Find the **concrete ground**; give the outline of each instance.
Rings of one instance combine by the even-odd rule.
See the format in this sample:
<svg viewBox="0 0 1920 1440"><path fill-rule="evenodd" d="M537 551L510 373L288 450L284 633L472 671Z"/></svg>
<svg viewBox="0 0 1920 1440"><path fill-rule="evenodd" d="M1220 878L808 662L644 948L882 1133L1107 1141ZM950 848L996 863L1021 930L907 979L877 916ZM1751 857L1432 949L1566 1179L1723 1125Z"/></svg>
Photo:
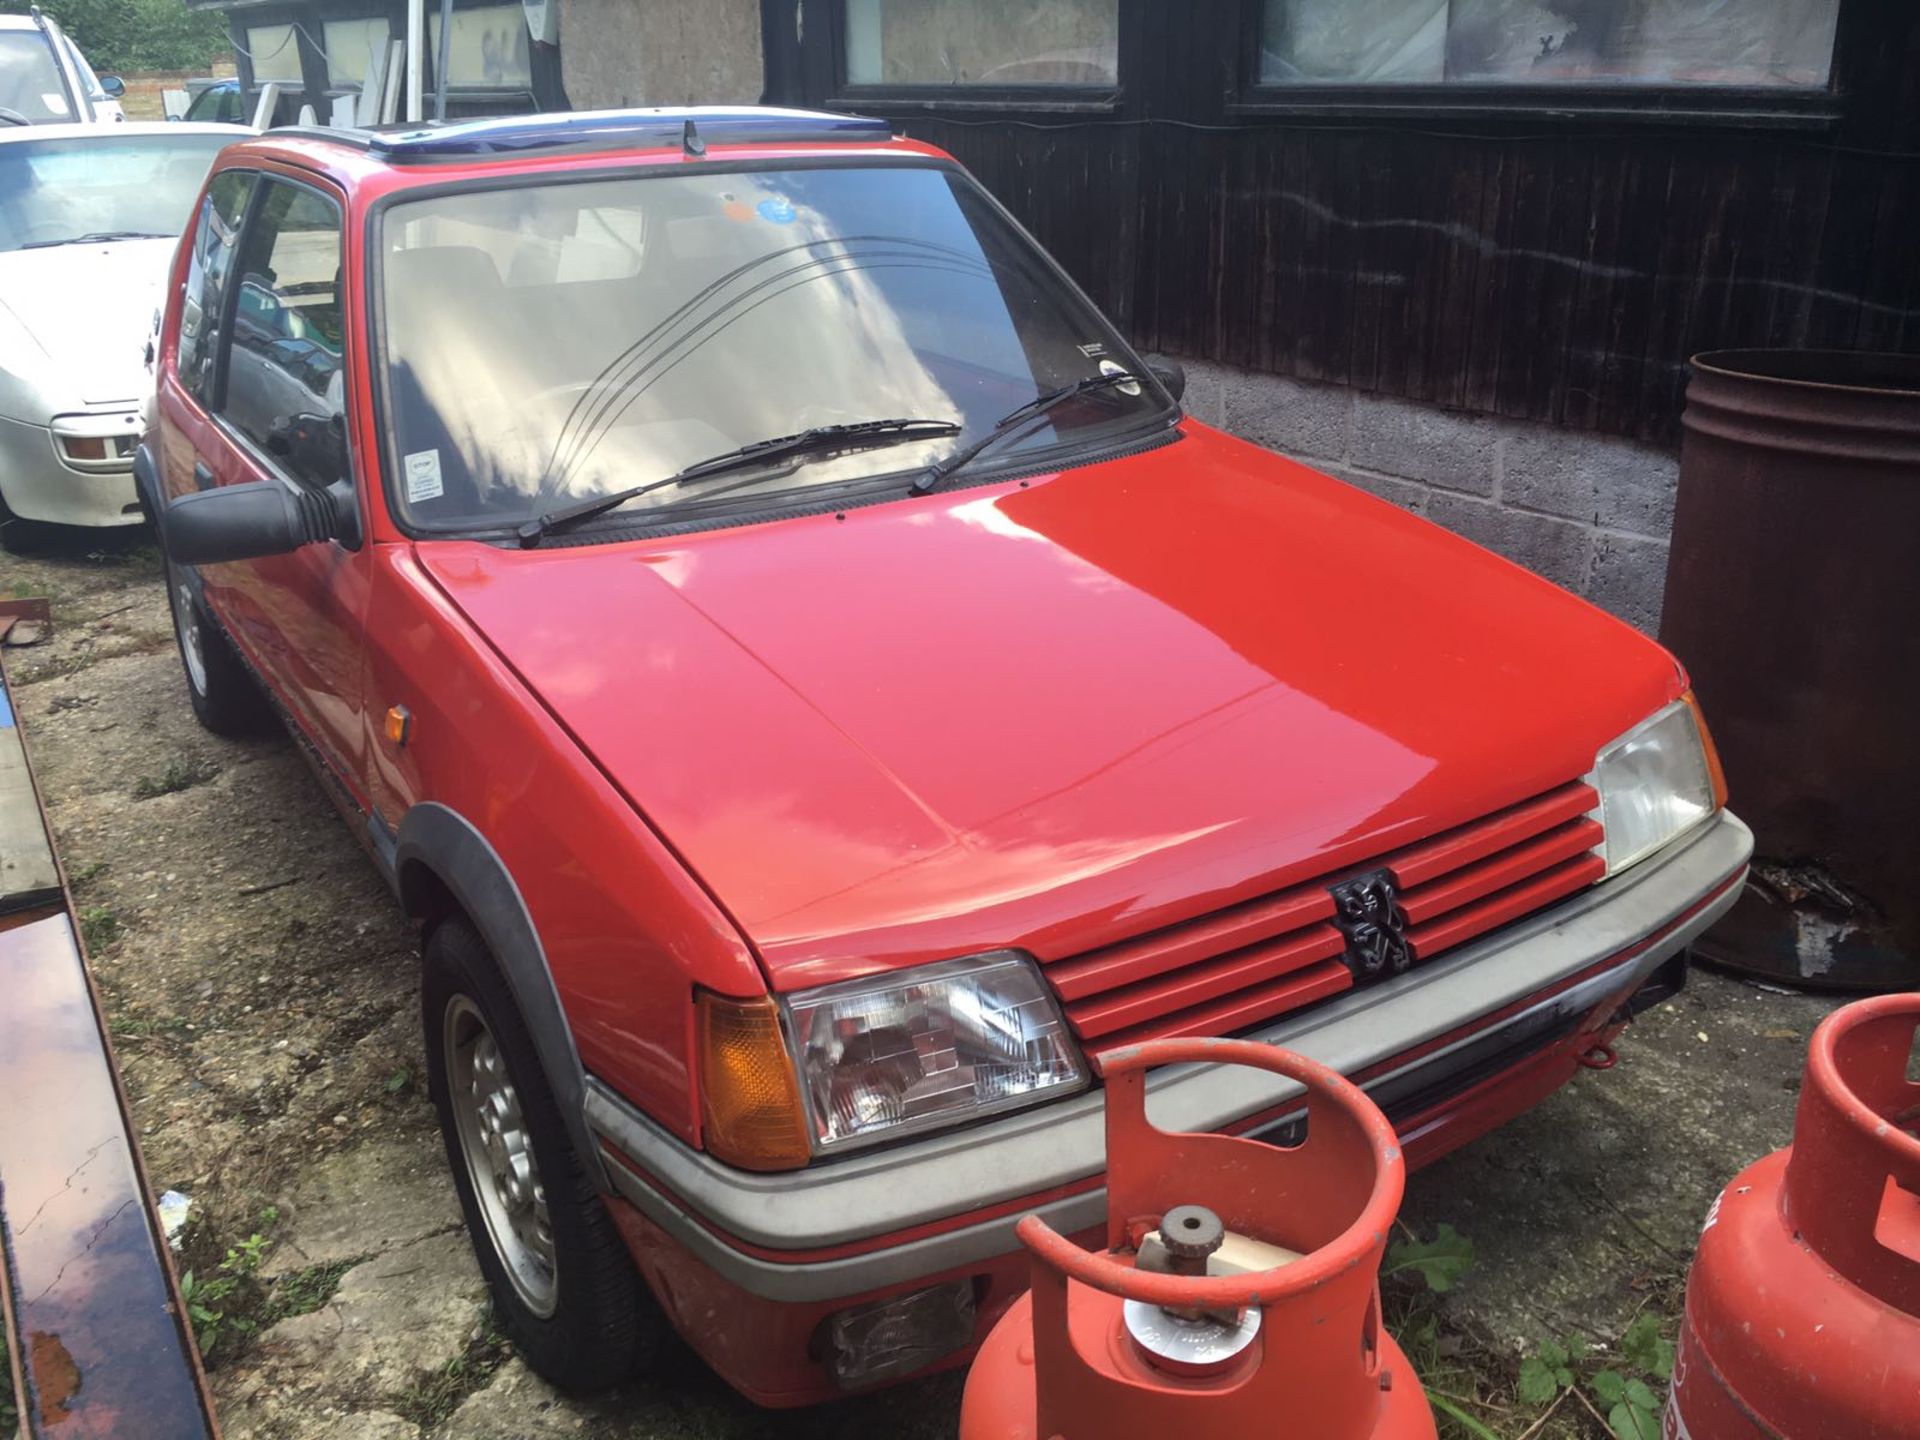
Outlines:
<svg viewBox="0 0 1920 1440"><path fill-rule="evenodd" d="M232 1440L538 1440L542 1437L950 1436L960 1387L954 1376L803 1414L771 1415L738 1400L688 1355L668 1356L646 1382L588 1402L558 1396L508 1354L492 1331L423 1087L416 1005L417 940L288 741L222 742L195 725L186 701L154 553L136 542L25 559L0 555L0 593L50 595L56 628L48 643L7 656L28 740L77 897L154 1183L193 1198L185 1263L236 1282L218 1303L210 1376ZM1779 994L1697 971L1685 995L1642 1018L1621 1044L1618 1069L1585 1075L1534 1113L1413 1178L1403 1220L1423 1237L1446 1221L1473 1240L1477 1261L1457 1289L1437 1299L1441 1357L1472 1351L1481 1417L1495 1434L1519 1435L1535 1417L1511 1397L1511 1365L1542 1336L1572 1333L1606 1346L1644 1309L1673 1319L1684 1267L1709 1199L1742 1164L1788 1139L1805 1041L1832 1001ZM1542 1434L1603 1434L1571 1404ZM260 1234L258 1267L238 1246Z"/></svg>

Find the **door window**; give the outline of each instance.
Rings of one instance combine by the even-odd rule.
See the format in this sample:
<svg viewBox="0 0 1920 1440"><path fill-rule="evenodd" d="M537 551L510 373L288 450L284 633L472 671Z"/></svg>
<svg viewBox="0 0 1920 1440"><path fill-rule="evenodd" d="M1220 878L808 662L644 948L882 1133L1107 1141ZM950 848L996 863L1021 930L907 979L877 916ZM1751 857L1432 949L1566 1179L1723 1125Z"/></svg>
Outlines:
<svg viewBox="0 0 1920 1440"><path fill-rule="evenodd" d="M232 303L231 340L219 413L236 430L301 482L322 487L346 476L342 311L340 303L340 211L334 201L304 186L268 179L240 250Z"/></svg>
<svg viewBox="0 0 1920 1440"><path fill-rule="evenodd" d="M184 297L176 369L185 388L206 405L217 404L216 363L224 298L241 222L254 181L254 171L229 170L215 176L203 201L193 237Z"/></svg>

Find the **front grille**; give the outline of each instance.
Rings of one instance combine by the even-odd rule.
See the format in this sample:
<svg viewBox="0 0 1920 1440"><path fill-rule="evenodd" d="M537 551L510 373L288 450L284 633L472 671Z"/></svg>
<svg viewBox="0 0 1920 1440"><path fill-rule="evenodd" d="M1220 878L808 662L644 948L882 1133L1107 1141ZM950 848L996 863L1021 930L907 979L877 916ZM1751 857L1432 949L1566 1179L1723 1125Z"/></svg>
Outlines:
<svg viewBox="0 0 1920 1440"><path fill-rule="evenodd" d="M1081 1042L1094 1053L1150 1039L1238 1033L1353 987L1354 978L1343 958L1345 941L1332 922L1334 902L1326 887L1359 872L1390 871L1407 919L1406 936L1414 965L1584 888L1604 874L1604 862L1593 851L1603 832L1589 815L1598 799L1587 784L1574 782L1387 855L1364 866L1046 965L1045 969Z"/></svg>

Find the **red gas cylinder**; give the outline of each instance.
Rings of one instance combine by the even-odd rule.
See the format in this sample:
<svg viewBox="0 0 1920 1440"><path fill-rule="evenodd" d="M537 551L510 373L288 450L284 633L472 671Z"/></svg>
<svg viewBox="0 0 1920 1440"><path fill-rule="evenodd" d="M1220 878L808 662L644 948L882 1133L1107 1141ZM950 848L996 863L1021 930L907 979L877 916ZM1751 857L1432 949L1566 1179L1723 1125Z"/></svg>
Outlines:
<svg viewBox="0 0 1920 1440"><path fill-rule="evenodd" d="M1920 993L1861 1001L1829 1015L1813 1035L1791 1146L1760 1161L1736 1177L1710 1209L1689 1279L1684 1323L1665 1422L1666 1440L1912 1440L1920 1435L1920 1117L1920 1084L1909 1078L1920 1020Z"/></svg>
<svg viewBox="0 0 1920 1440"><path fill-rule="evenodd" d="M1284 1434L1304 1440L1432 1440L1437 1432L1422 1386L1381 1321L1377 1271L1404 1188L1405 1164L1392 1125L1362 1091L1328 1068L1290 1052L1247 1042L1173 1039L1117 1050L1103 1057L1106 1092L1108 1251L1085 1252L1030 1214L1016 1230L1031 1253L1032 1286L988 1335L965 1386L961 1440L1211 1440ZM1288 1076L1303 1086L1304 1139L1286 1148L1233 1137L1160 1131L1145 1116L1145 1081L1149 1067L1192 1062L1240 1064Z"/></svg>

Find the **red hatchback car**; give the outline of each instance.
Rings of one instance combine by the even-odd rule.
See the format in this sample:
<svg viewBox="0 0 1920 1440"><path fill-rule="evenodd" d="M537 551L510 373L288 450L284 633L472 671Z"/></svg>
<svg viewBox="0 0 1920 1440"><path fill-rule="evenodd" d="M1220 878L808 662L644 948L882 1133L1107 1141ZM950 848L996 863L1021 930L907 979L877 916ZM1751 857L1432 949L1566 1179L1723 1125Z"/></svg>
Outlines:
<svg viewBox="0 0 1920 1440"><path fill-rule="evenodd" d="M947 156L866 119L750 109L558 115L375 132L280 130L223 152L176 262L156 359L157 411L137 472L161 531L192 706L219 732L280 711L425 935L423 1014L432 1085L460 1198L507 1331L537 1369L575 1387L619 1378L661 1311L730 1383L765 1404L800 1404L961 1361L1026 1280L1012 1225L1036 1209L1066 1233L1096 1231L1102 1214L1101 1054L1146 1037L1235 1034L1288 1045L1364 1081L1421 1160L1461 1144L1552 1092L1684 963L1683 948L1734 901L1749 853L1680 666L1648 638L1519 568L1377 499L1182 416L1178 367L1143 361L1024 232ZM1243 1069L1178 1069L1156 1077L1159 1122L1298 1140L1287 1084Z"/></svg>

